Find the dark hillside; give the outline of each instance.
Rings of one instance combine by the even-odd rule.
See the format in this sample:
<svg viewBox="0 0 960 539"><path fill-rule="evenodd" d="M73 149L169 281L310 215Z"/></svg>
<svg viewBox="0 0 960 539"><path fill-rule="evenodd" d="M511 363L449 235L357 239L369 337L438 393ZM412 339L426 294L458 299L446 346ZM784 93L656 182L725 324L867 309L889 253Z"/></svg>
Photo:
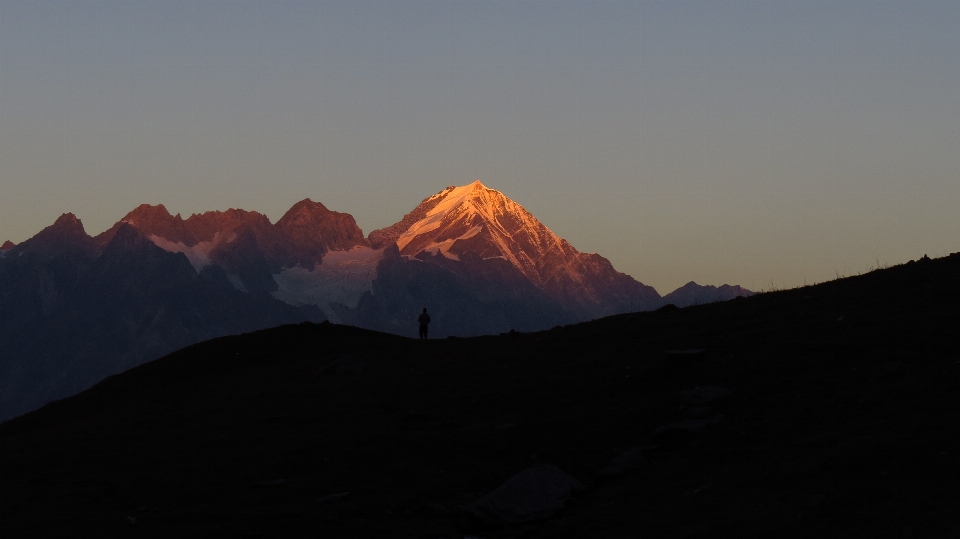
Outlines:
<svg viewBox="0 0 960 539"><path fill-rule="evenodd" d="M423 342L332 324L292 325L198 344L109 379L83 393L0 425L0 537L435 537L947 537L960 535L959 488L960 466L960 254L939 260L925 260L815 286L690 308L622 315L538 333ZM458 510L534 463L549 463L587 484L560 514L529 525L499 527L472 521ZM639 467L597 479L594 474L634 447L644 455Z"/></svg>

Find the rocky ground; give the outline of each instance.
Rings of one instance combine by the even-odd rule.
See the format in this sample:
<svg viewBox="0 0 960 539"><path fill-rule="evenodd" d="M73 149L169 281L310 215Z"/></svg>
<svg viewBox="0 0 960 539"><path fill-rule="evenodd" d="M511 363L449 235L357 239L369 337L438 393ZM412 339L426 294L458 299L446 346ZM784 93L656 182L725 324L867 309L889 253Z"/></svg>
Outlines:
<svg viewBox="0 0 960 539"><path fill-rule="evenodd" d="M960 472L960 254L943 259L925 260L815 286L696 307L617 316L539 333L422 342L333 324L294 325L201 343L104 381L88 391L0 425L0 534L4 537L720 537L733 536L960 537L957 478Z"/></svg>

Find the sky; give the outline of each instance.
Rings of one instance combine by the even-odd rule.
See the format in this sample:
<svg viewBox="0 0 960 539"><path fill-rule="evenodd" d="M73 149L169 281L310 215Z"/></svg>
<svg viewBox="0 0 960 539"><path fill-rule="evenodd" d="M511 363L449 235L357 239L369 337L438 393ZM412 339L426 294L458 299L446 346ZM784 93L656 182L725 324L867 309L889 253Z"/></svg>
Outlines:
<svg viewBox="0 0 960 539"><path fill-rule="evenodd" d="M365 233L395 223L425 198L447 187L478 180L515 200L580 251L601 253L619 269L664 294L687 282L742 285L755 290L796 287L960 249L960 2L899 0L547 1L176 1L0 0L0 240L24 241L67 211L78 215L90 235L103 231L140 203L161 204L182 215L235 207L263 212L275 222L291 205L307 197L354 216Z"/></svg>

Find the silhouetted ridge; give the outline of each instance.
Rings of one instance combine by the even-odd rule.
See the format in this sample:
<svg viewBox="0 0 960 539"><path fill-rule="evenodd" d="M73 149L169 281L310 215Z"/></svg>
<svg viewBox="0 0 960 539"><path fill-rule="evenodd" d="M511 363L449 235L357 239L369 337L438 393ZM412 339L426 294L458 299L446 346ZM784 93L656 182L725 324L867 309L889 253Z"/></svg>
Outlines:
<svg viewBox="0 0 960 539"><path fill-rule="evenodd" d="M956 339L960 298L960 256L926 259L818 285L689 308L624 314L538 332L507 331L498 336L420 341L339 324L292 324L200 343L106 380L83 393L0 425L1 536L71 537L79 530L97 530L98 537L268 536L360 538L478 537L525 538L770 537L841 537L953 537L960 531L955 514L958 372ZM393 246L384 253L385 279L419 266L456 279L442 264L478 264L472 254L455 260L429 252L408 259ZM104 311L102 320L114 343L146 330L115 324Z"/></svg>
<svg viewBox="0 0 960 539"><path fill-rule="evenodd" d="M81 221L73 213L64 213L52 224L31 238L11 248L11 255L17 256L21 253L32 253L47 257L66 256L78 256L84 258L93 258L97 251L93 240L85 231Z"/></svg>

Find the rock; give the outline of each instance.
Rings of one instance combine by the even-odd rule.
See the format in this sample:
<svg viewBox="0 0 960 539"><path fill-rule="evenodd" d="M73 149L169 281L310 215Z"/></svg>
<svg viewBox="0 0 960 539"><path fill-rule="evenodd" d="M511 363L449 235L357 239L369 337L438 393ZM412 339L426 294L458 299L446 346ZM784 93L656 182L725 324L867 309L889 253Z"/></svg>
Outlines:
<svg viewBox="0 0 960 539"><path fill-rule="evenodd" d="M451 515L450 511L442 504L438 502L432 502L427 504L426 508L434 514L442 516L447 516Z"/></svg>
<svg viewBox="0 0 960 539"><path fill-rule="evenodd" d="M703 417L709 413L710 409L709 407L681 407L681 411L683 411L688 417L695 418Z"/></svg>
<svg viewBox="0 0 960 539"><path fill-rule="evenodd" d="M684 390L681 394L683 401L690 405L700 405L715 401L731 394L735 390L718 386L698 386L691 390Z"/></svg>
<svg viewBox="0 0 960 539"><path fill-rule="evenodd" d="M640 448L633 448L614 459L605 467L598 472L597 476L613 476L620 475L632 469L639 467L643 460Z"/></svg>
<svg viewBox="0 0 960 539"><path fill-rule="evenodd" d="M683 350L668 350L664 351L665 358L669 360L700 360L706 357L706 349L685 349Z"/></svg>
<svg viewBox="0 0 960 539"><path fill-rule="evenodd" d="M724 416L720 415L714 418L697 420L690 419L657 428L654 432L654 437L657 437L671 431L676 431L693 432L698 431L709 425L716 424L725 420Z"/></svg>
<svg viewBox="0 0 960 539"><path fill-rule="evenodd" d="M909 369L908 365L904 363L896 361L890 361L886 363L884 368L887 373L894 374L900 373Z"/></svg>
<svg viewBox="0 0 960 539"><path fill-rule="evenodd" d="M585 487L579 481L551 465L542 464L525 469L517 474L493 491L468 505L462 507L463 512L494 525L515 524L547 519L562 509L571 495Z"/></svg>
<svg viewBox="0 0 960 539"><path fill-rule="evenodd" d="M344 355L318 371L318 374L323 375L331 375L350 372L360 372L364 370L364 366L363 362L349 355Z"/></svg>
<svg viewBox="0 0 960 539"><path fill-rule="evenodd" d="M316 502L321 504L339 502L346 498L349 494L349 492L340 492L342 493L337 493L326 495L316 499Z"/></svg>
<svg viewBox="0 0 960 539"><path fill-rule="evenodd" d="M281 478L279 479L271 480L258 483L257 486L272 486L283 485L287 483L287 479Z"/></svg>

